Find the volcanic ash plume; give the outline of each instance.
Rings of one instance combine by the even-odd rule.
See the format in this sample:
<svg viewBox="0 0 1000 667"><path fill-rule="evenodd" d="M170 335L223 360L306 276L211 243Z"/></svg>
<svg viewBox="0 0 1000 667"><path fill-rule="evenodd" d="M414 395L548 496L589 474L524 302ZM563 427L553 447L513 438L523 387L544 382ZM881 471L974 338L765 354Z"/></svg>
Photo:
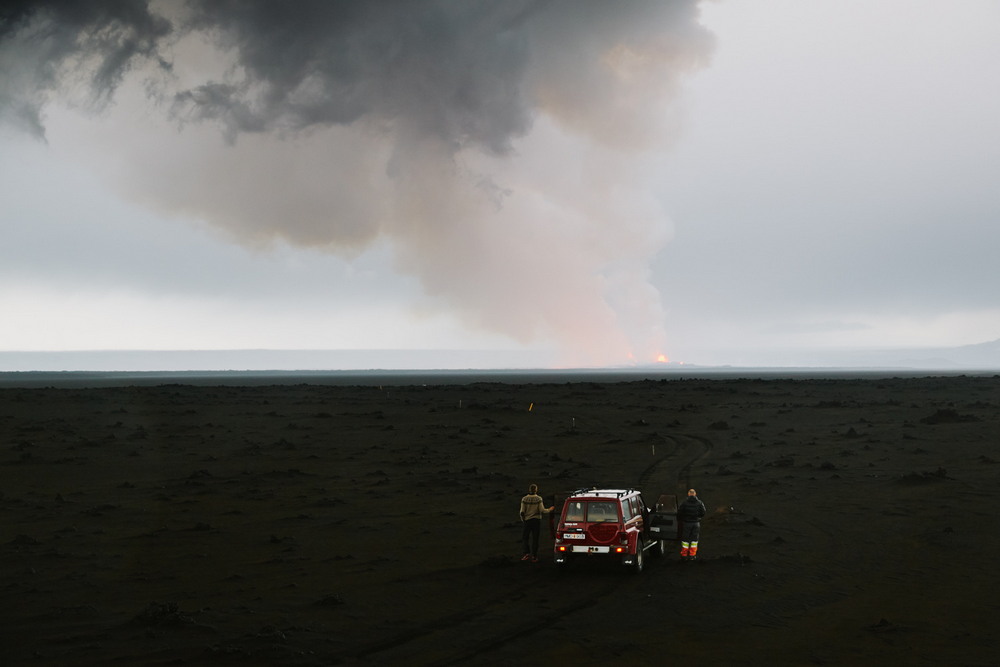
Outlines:
<svg viewBox="0 0 1000 667"><path fill-rule="evenodd" d="M565 362L591 364L654 360L663 347L664 327L658 292L649 282L649 263L669 238L669 224L652 191L651 165L669 140L677 116L671 104L681 76L706 63L712 39L698 23L696 2L628 1L301 1L193 0L186 3L52 2L14 3L0 15L0 119L43 137L46 111L59 102L99 110L105 122L88 134L89 147L127 195L168 212L196 217L225 230L241 243L256 245L276 239L351 255L378 241L391 244L398 270L418 277L428 297L424 307L449 309L471 326L506 334L522 342L553 342L568 353Z"/></svg>

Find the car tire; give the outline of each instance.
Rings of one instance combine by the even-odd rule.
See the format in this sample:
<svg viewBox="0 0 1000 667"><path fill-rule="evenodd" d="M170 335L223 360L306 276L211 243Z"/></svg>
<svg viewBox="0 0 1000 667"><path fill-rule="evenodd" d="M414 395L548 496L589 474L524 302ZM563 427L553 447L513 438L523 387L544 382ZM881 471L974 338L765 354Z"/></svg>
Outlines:
<svg viewBox="0 0 1000 667"><path fill-rule="evenodd" d="M637 538L637 549L632 567L632 572L635 574L640 574L644 568L645 554L645 545L642 538Z"/></svg>

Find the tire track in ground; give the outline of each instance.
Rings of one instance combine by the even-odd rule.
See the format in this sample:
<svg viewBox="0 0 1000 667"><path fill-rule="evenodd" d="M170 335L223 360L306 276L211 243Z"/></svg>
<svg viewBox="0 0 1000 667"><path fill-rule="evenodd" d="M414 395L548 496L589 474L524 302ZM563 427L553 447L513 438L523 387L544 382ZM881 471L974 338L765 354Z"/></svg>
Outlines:
<svg viewBox="0 0 1000 667"><path fill-rule="evenodd" d="M692 488L691 471L694 464L709 454L713 448L711 441L707 437L699 436L686 435L682 437L696 442L696 448L700 448L700 453L688 460L686 464L678 471L677 482L679 483L683 480L683 486L687 488Z"/></svg>
<svg viewBox="0 0 1000 667"><path fill-rule="evenodd" d="M542 578L538 565L518 563L515 567L532 568L533 576L517 576L517 583L505 593L459 611L434 618L391 636L336 655L340 662L357 661L361 663L380 662L388 664L447 665L463 662L485 653L504 643L537 631L554 622L593 605L616 590L624 580L621 572L604 572L602 584L595 586L593 580L588 580L586 586L565 587L564 577L551 570ZM559 599L560 604L552 608L545 608L525 601L547 599Z"/></svg>
<svg viewBox="0 0 1000 667"><path fill-rule="evenodd" d="M639 476L639 486L643 489L649 489L654 482L654 476L663 468L670 464L678 465L676 473L670 481L678 486L682 485L686 488L692 488L691 471L694 464L712 451L712 442L707 438L682 434L662 436L664 440L672 445L671 451L667 454L650 464Z"/></svg>
<svg viewBox="0 0 1000 667"><path fill-rule="evenodd" d="M364 659L377 654L386 652L398 647L412 643L448 628L455 627L472 622L486 613L489 608L507 603L511 599L521 600L529 589L533 588L535 582L526 582L519 585L514 589L471 608L445 615L400 632L389 638L376 641L347 652L344 656L356 659Z"/></svg>
<svg viewBox="0 0 1000 667"><path fill-rule="evenodd" d="M593 606L624 586L639 586L639 581L613 569L611 572L581 573L586 579L586 585L566 585L567 572L556 576L522 578L509 592L463 610L435 618L381 640L341 653L338 657L346 660L391 662L402 661L412 664L443 666L469 662L509 642L535 633L558 621L564 621L573 614ZM706 437L679 435L663 436L670 449L647 466L638 476L639 488L649 488L666 469L673 467L672 483L690 485L691 466L711 451L713 445ZM558 606L548 607L525 603L529 596L531 600L550 599L560 600Z"/></svg>
<svg viewBox="0 0 1000 667"><path fill-rule="evenodd" d="M516 608L512 611L521 621L494 632L470 646L443 659L428 664L438 666L444 666L465 663L491 651L504 644L539 631L558 621L564 620L570 615L591 607L618 589L622 583L621 577L615 577L601 587L582 587L589 588L587 595L577 599L575 598L543 613L539 613L525 605L522 598L518 598ZM565 586L553 585L547 592L537 586L533 586L532 597L538 599L543 593L552 592L566 599ZM524 619L526 610L534 612L529 619Z"/></svg>

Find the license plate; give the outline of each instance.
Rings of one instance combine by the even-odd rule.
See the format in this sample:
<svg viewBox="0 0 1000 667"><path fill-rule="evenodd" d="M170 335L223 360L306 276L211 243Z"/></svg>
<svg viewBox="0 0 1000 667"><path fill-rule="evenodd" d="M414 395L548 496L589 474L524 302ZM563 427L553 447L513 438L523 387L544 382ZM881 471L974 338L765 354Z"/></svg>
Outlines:
<svg viewBox="0 0 1000 667"><path fill-rule="evenodd" d="M585 535L582 533L567 533L563 535L564 539L575 539L580 540L585 539Z"/></svg>

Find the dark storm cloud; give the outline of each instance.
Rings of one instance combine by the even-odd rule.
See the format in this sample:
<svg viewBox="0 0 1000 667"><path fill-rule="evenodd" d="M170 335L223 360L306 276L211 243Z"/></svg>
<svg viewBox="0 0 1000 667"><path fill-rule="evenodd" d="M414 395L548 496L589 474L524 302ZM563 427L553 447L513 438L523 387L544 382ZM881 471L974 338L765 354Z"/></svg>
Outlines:
<svg viewBox="0 0 1000 667"><path fill-rule="evenodd" d="M292 5L270 2L201 2L191 4L193 14L185 26L215 35L221 47L234 51L245 76L238 84L210 83L178 94L177 101L191 116L219 118L233 131L261 131L279 127L303 128L318 124L348 124L364 116L406 119L417 133L429 133L455 143L473 142L498 152L507 148L511 136L523 133L530 123L521 83L527 62L525 24L539 3L523 2L300 2Z"/></svg>
<svg viewBox="0 0 1000 667"><path fill-rule="evenodd" d="M218 46L234 53L242 75L236 81L210 81L175 94L174 112L189 119L219 119L231 134L285 128L300 129L319 124L349 124L364 116L407 119L417 132L431 133L456 143L473 142L498 152L507 148L510 136L523 133L530 121L520 84L527 61L524 24L540 3L524 2L357 2L191 1L174 24L139 1L83 2L51 0L47 2L21 2L7 8L0 19L0 37L5 44L18 43L21 76L30 76L32 83L6 90L0 104L8 117L38 133L42 132L41 109L49 93L88 65L89 85L95 99L108 99L126 72L141 59L157 59L166 66L167 59L160 52L170 40L193 30L211 36Z"/></svg>
<svg viewBox="0 0 1000 667"><path fill-rule="evenodd" d="M9 3L0 16L0 43L7 52L7 82L0 93L0 109L9 118L41 132L41 110L50 93L62 85L76 84L85 73L95 100L108 99L129 70L151 60L169 69L169 45L185 34L198 31L235 56L233 76L224 81L208 81L174 93L174 111L187 119L219 119L231 133L352 123L363 117L405 119L417 133L430 133L456 145L473 143L499 153L509 148L510 140L530 127L532 105L539 103L525 87L529 66L547 74L564 73L575 87L547 81L567 103L591 104L585 72L574 72L586 50L605 49L642 33L673 32L678 52L688 48L695 59L702 59L707 41L696 21L695 2L570 0L554 1L527 0L446 2L435 0L348 1L302 0L291 4L272 0L192 0L182 5L158 5L175 11L172 20L156 13L156 3L115 0L99 2L52 0Z"/></svg>
<svg viewBox="0 0 1000 667"><path fill-rule="evenodd" d="M170 21L151 13L144 3L119 0L100 2L76 2L72 0L12 0L0 9L0 67L5 83L0 83L0 117L40 136L44 131L40 112L50 93L69 75L68 68L80 74L85 70L94 103L99 103L109 98L138 58L156 58L159 41L171 32Z"/></svg>
<svg viewBox="0 0 1000 667"><path fill-rule="evenodd" d="M501 332L523 341L550 336L578 350L620 355L641 347L644 355L662 352L663 316L658 293L648 282L648 263L666 240L668 223L644 187L642 152L662 146L672 121L669 105L683 75L705 64L713 43L698 21L697 1L519 0L409 0L355 1L191 0L185 3L95 2L24 3L6 11L0 22L0 117L42 135L47 104L81 94L97 105L112 99L133 105L136 86L165 112L160 119L116 123L94 150L115 164L116 186L129 197L167 213L200 218L252 246L277 239L351 254L382 239L392 246L396 269L417 277L429 298L474 327ZM205 137L205 129L218 127L228 142L220 146Z"/></svg>

